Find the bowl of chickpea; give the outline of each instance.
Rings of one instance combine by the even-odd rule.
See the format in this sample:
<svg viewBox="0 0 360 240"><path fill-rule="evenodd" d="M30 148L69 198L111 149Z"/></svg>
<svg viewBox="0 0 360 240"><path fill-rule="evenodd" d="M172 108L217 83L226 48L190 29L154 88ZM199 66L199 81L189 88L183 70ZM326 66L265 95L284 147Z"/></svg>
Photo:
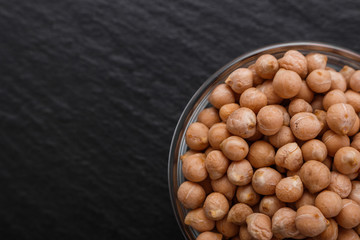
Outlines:
<svg viewBox="0 0 360 240"><path fill-rule="evenodd" d="M360 229L360 120L360 55L350 50L328 44L312 42L292 42L269 46L246 53L227 64L207 79L190 100L183 112L176 127L169 152L168 177L170 196L176 219L185 238L189 240L252 239L303 239L307 238L322 239L359 239Z"/></svg>

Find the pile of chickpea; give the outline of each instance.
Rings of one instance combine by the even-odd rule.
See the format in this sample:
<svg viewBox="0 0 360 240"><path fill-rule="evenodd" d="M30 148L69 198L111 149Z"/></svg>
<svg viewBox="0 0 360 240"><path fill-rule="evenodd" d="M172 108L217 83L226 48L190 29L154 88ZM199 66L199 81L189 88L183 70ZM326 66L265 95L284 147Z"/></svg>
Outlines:
<svg viewBox="0 0 360 240"><path fill-rule="evenodd" d="M222 239L243 240L258 239L262 240L275 239L359 239L360 229L360 135L359 131L360 95L360 71L345 65L339 72L327 66L327 56L319 53L310 53L305 56L297 50L289 50L279 60L268 54L260 56L253 65L233 71L223 83L214 88L209 97L209 101L213 107L206 108L198 116L197 122L191 124L186 131L185 137L189 150L181 157L183 174L186 179L179 187L177 194L179 200L188 211L184 222L200 233L196 240L217 240Z"/></svg>

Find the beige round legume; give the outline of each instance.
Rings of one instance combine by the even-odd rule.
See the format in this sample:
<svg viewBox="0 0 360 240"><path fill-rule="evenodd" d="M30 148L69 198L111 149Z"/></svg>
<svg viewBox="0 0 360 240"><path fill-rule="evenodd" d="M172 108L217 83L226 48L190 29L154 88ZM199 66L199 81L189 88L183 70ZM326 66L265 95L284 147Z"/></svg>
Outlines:
<svg viewBox="0 0 360 240"><path fill-rule="evenodd" d="M256 116L254 112L250 109L249 108L241 107L233 112L228 118L226 122L227 130L231 133L235 135L239 136L243 138L248 138L252 136L256 133Z"/></svg>
<svg viewBox="0 0 360 240"><path fill-rule="evenodd" d="M184 223L187 225L189 225L196 230L200 232L210 231L215 227L215 223L214 221L207 218L205 214L205 212L203 208L197 208L188 212L185 218Z"/></svg>
<svg viewBox="0 0 360 240"><path fill-rule="evenodd" d="M261 133L267 136L270 136L276 134L280 129L283 124L284 119L281 110L278 108L272 105L268 105L260 109L257 116L258 128Z"/></svg>
<svg viewBox="0 0 360 240"><path fill-rule="evenodd" d="M300 76L295 72L290 70L282 69L280 69L276 74L274 77L272 84L275 92L278 96L282 98L287 99L294 97L299 93L302 85L302 81Z"/></svg>
<svg viewBox="0 0 360 240"><path fill-rule="evenodd" d="M273 169L269 167L263 167L265 168L261 168L257 169L253 175L252 180L252 185L254 190L258 193L264 195L274 195L276 186L282 178L280 173Z"/></svg>
<svg viewBox="0 0 360 240"><path fill-rule="evenodd" d="M220 145L220 148L226 157L230 159L230 160L237 161L243 160L245 158L249 151L249 147L246 141L240 137L236 136L231 136L222 141Z"/></svg>
<svg viewBox="0 0 360 240"><path fill-rule="evenodd" d="M323 215L319 209L314 206L308 205L307 205L300 207L297 211L295 221L296 227L299 232L305 236L310 237L314 237L322 233L326 228L329 223Z"/></svg>
<svg viewBox="0 0 360 240"><path fill-rule="evenodd" d="M220 84L212 91L208 99L208 100L215 108L220 109L223 105L236 102L235 101L235 95L231 88L228 85L224 84Z"/></svg>
<svg viewBox="0 0 360 240"><path fill-rule="evenodd" d="M255 67L256 72L261 78L266 79L272 79L278 70L279 68L278 60L273 56L269 54L265 54L261 56L256 60Z"/></svg>
<svg viewBox="0 0 360 240"><path fill-rule="evenodd" d="M301 168L299 174L302 181L304 185L311 193L315 193L320 191L324 189L329 186L331 180L330 175L330 171L325 165L320 162L314 160L310 160L310 161L305 162Z"/></svg>
<svg viewBox="0 0 360 240"><path fill-rule="evenodd" d="M213 190L213 191L221 193L229 200L232 200L235 194L236 189L236 185L232 184L229 180L227 176L228 175L225 175L219 179L215 180L211 180L211 186Z"/></svg>
<svg viewBox="0 0 360 240"><path fill-rule="evenodd" d="M313 70L320 69L325 69L327 62L327 56L319 53L310 53L306 55L307 64L308 70L308 72L312 72Z"/></svg>
<svg viewBox="0 0 360 240"><path fill-rule="evenodd" d="M250 183L253 175L253 171L252 167L248 161L244 159L240 161L234 162L231 163L227 171L227 175L230 182L238 186L242 186L246 185Z"/></svg>
<svg viewBox="0 0 360 240"><path fill-rule="evenodd" d="M350 194L352 185L351 186L351 182L348 176L342 174L334 171L332 171L331 174L331 178L330 183L327 189L336 193L342 198L346 198Z"/></svg>
<svg viewBox="0 0 360 240"><path fill-rule="evenodd" d="M231 134L227 129L227 127L225 123L216 123L209 129L208 134L208 140L210 144L210 146L214 149L220 149L220 145L223 141L231 136Z"/></svg>
<svg viewBox="0 0 360 240"><path fill-rule="evenodd" d="M222 121L226 122L226 121L231 114L232 113L236 110L240 108L240 105L236 103L228 103L230 104L226 104L221 107L219 111L219 115Z"/></svg>
<svg viewBox="0 0 360 240"><path fill-rule="evenodd" d="M298 51L296 50L290 50L285 53L283 57L278 60L280 67L285 69L294 71L295 72L301 76L299 77L305 78L308 72L308 64L306 59L305 56Z"/></svg>
<svg viewBox="0 0 360 240"><path fill-rule="evenodd" d="M250 88L246 90L241 94L240 101L240 105L241 107L245 107L250 109L256 114L258 113L261 108L267 105L267 98L265 94L256 88Z"/></svg>
<svg viewBox="0 0 360 240"><path fill-rule="evenodd" d="M329 71L322 69L317 69L313 71L307 76L306 81L307 84L311 90L317 93L323 93L328 91L331 87L331 76L329 72Z"/></svg>
<svg viewBox="0 0 360 240"><path fill-rule="evenodd" d="M273 235L271 227L271 219L267 215L260 213L254 213L247 216L246 221L248 227L248 231L251 236L256 239L263 240L269 240L271 239Z"/></svg>

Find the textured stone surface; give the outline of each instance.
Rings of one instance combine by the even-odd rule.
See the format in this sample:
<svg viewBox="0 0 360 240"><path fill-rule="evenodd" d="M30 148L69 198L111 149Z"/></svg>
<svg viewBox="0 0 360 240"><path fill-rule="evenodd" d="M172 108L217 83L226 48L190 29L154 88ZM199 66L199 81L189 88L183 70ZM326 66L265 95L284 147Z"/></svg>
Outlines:
<svg viewBox="0 0 360 240"><path fill-rule="evenodd" d="M325 41L360 51L360 37L357 30L360 23L359 2L355 1L268 1L212 1L186 0L182 1L138 0L72 0L52 1L0 0L0 221L0 237L4 239L97 239L183 239L173 215L167 191L167 154L173 130L180 115L188 100L205 79L223 65L242 53L272 43L299 40Z"/></svg>

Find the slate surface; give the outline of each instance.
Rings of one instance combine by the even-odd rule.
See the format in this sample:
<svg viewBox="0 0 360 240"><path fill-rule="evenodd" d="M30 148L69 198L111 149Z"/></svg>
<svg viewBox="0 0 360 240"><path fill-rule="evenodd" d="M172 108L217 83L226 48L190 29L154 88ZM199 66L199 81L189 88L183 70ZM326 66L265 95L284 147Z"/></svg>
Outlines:
<svg viewBox="0 0 360 240"><path fill-rule="evenodd" d="M360 22L360 1L251 1L224 1L96 0L29 1L19 0L0 0L0 223L0 238L8 239L183 239L172 212L167 190L167 154L173 130L180 115L188 100L205 79L219 68L240 54L265 45L287 41L308 40L328 42L360 51L360 37L358 29Z"/></svg>

